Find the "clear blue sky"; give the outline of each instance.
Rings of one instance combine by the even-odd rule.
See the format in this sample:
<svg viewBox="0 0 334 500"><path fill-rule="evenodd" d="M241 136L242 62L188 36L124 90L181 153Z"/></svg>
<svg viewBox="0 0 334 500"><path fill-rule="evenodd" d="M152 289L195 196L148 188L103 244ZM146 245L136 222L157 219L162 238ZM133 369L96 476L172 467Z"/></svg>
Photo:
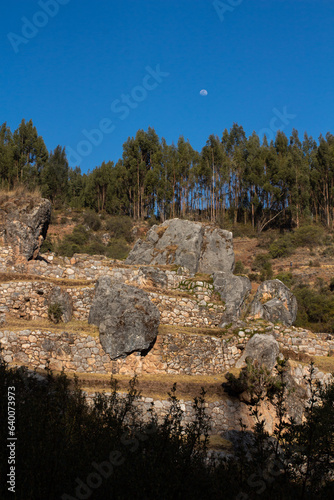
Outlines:
<svg viewBox="0 0 334 500"><path fill-rule="evenodd" d="M31 119L50 150L59 144L78 153L77 159L69 155L71 167L79 164L84 172L108 160L118 161L122 154L122 144L140 128L154 127L160 138L164 136L168 143L177 142L179 134L189 139L193 147L200 151L211 133L220 135L235 122L244 127L247 137L253 130L273 134L279 126L288 136L295 127L302 137L305 130L317 139L320 133L334 132L333 120L334 114L334 2L330 0L223 0L215 3L211 0L59 0L17 0L7 3L0 20L0 42L2 64L0 122L6 122L14 130L23 118ZM104 131L85 138L84 132L101 127ZM164 75L153 77L149 73L157 70ZM208 96L199 95L202 89L207 89Z"/></svg>

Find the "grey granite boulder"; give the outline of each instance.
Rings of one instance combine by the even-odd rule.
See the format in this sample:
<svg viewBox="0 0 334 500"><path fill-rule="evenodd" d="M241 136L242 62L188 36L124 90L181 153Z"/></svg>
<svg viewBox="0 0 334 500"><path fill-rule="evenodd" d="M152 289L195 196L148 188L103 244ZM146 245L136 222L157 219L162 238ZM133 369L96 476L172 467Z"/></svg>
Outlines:
<svg viewBox="0 0 334 500"><path fill-rule="evenodd" d="M34 259L38 256L40 248L46 236L51 217L51 205L50 201L45 199L35 200L31 198L23 199L16 199L14 198L1 205L1 219L0 224L5 244L10 244L16 254L24 256L27 260Z"/></svg>
<svg viewBox="0 0 334 500"><path fill-rule="evenodd" d="M65 323L69 322L72 318L73 309L72 298L67 292L62 290L59 286L55 286L52 290L48 298L48 305L51 306L57 304L61 307L62 313L61 320Z"/></svg>
<svg viewBox="0 0 334 500"><path fill-rule="evenodd" d="M192 222L187 220L171 219L158 226L153 226L147 234L146 241L138 240L126 260L126 264L168 265L173 264L187 268L192 273L201 272L210 274L214 271L219 271L232 272L234 267L234 257L232 233L224 230L211 228L200 223Z"/></svg>
<svg viewBox="0 0 334 500"><path fill-rule="evenodd" d="M251 283L248 277L244 276L236 276L229 273L219 272L213 273L213 283L215 292L219 293L221 298L225 303L226 308L220 326L223 327L227 324L238 320L245 309L246 300L251 290Z"/></svg>
<svg viewBox="0 0 334 500"><path fill-rule="evenodd" d="M259 287L256 293L250 308L250 316L256 318L262 318L272 322L280 322L289 327L295 320L297 315L297 302L296 298L286 285L284 285L281 281L276 279L263 282Z"/></svg>
<svg viewBox="0 0 334 500"><path fill-rule="evenodd" d="M235 367L240 368L246 364L246 358L249 357L254 361L258 362L260 366L264 365L270 370L272 370L276 364L276 361L279 354L279 344L272 335L264 334L255 334L248 342L241 358L237 362Z"/></svg>
<svg viewBox="0 0 334 500"><path fill-rule="evenodd" d="M105 351L110 355L111 359L115 359L126 356L134 352L138 351L142 353L148 350L153 344L157 336L160 319L160 314L158 308L151 302L147 293L135 287L123 284L113 282L110 276L104 276L99 278L96 286L95 295L89 315L88 322L97 325L99 328L101 343Z"/></svg>
<svg viewBox="0 0 334 500"><path fill-rule="evenodd" d="M233 246L233 236L231 232L221 229L207 226L205 229L200 259L198 267L198 272L206 273L210 274L216 271L219 271L228 273L232 273L234 269L235 260Z"/></svg>

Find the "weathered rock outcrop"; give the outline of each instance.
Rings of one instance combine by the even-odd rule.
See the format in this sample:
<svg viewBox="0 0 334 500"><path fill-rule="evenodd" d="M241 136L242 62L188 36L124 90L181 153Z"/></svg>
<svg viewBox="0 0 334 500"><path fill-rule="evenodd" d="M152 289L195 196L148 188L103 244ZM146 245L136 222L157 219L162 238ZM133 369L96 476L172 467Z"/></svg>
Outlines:
<svg viewBox="0 0 334 500"><path fill-rule="evenodd" d="M37 201L30 198L17 200L13 198L2 204L0 209L1 217L0 225L3 236L4 244L10 244L17 255L21 255L28 260L34 259L38 256L40 248L46 236L51 216L51 204L49 200L41 199Z"/></svg>
<svg viewBox="0 0 334 500"><path fill-rule="evenodd" d="M259 287L250 308L250 316L257 318L263 318L272 322L280 322L289 327L295 320L297 315L297 302L296 298L290 290L279 280L276 279L263 282Z"/></svg>
<svg viewBox="0 0 334 500"><path fill-rule="evenodd" d="M49 306L51 306L58 303L61 308L62 312L62 321L65 323L69 322L72 318L73 307L72 300L70 296L67 292L63 290L58 286L53 288L53 289L49 296L48 301Z"/></svg>
<svg viewBox="0 0 334 500"><path fill-rule="evenodd" d="M160 319L160 314L158 308L150 301L147 293L135 287L123 284L113 282L110 276L102 276L98 281L96 286L95 297L90 312L88 322L97 325L99 328L101 344L106 352L110 355L111 359L116 359L120 357L125 357L133 352L138 351L142 353L148 350L153 344L157 336Z"/></svg>
<svg viewBox="0 0 334 500"><path fill-rule="evenodd" d="M139 270L138 276L140 277L142 284L143 282L146 286L150 286L163 288L167 288L168 284L168 280L167 276L165 272L159 269L149 266L141 266Z"/></svg>
<svg viewBox="0 0 334 500"><path fill-rule="evenodd" d="M243 354L236 364L236 367L239 368L245 365L245 361L247 357L251 357L253 361L257 361L261 365L265 365L269 370L273 369L276 363L277 358L279 354L279 344L272 335L262 334L255 334L248 342L245 349Z"/></svg>
<svg viewBox="0 0 334 500"><path fill-rule="evenodd" d="M245 308L245 302L251 290L251 283L248 277L244 276L236 276L229 273L219 272L213 273L213 283L215 291L219 293L221 298L225 303L226 307L220 327L223 327L227 324L238 320Z"/></svg>
<svg viewBox="0 0 334 500"><path fill-rule="evenodd" d="M146 241L138 240L126 260L126 264L144 264L159 265L174 264L185 267L192 273L201 272L210 274L215 271L233 272L234 266L234 257L232 233L227 231L215 228L207 227L200 223L192 222L187 220L171 219L158 226L153 226L147 234Z"/></svg>

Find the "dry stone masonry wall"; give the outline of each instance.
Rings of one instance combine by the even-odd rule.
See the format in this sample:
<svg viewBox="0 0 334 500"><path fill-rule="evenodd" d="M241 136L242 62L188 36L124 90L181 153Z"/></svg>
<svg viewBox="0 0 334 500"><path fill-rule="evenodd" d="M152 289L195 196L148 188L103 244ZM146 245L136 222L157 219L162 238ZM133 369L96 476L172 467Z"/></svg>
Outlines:
<svg viewBox="0 0 334 500"><path fill-rule="evenodd" d="M162 373L196 375L209 375L222 374L234 366L240 357L249 338L260 329L260 324L256 324L252 327L241 330L230 339L226 339L204 334L187 334L173 331L159 334L153 347L145 357L135 352L125 358L112 361L102 348L99 338L95 336L77 333L63 332L52 332L44 330L33 330L11 331L3 329L0 332L0 344L3 349L2 355L7 362L17 364L22 364L26 363L33 368L44 368L49 360L51 369L60 370L64 367L66 371L75 372L126 374L124 375ZM282 349L286 348L295 352L322 356L326 356L334 351L334 339L313 338L301 329L294 328L276 327L269 325L265 330L274 336Z"/></svg>

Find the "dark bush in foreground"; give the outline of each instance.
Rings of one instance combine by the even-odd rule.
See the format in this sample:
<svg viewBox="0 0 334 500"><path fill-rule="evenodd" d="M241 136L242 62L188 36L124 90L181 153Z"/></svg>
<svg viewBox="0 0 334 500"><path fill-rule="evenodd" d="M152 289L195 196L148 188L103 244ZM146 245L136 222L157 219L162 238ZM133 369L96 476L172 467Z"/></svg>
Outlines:
<svg viewBox="0 0 334 500"><path fill-rule="evenodd" d="M255 433L246 433L242 425L240 435L240 446L236 446L234 457L227 461L210 462L207 458L207 441L209 422L205 412L204 392L193 402L194 416L189 423L183 424L181 407L175 395L175 384L170 393L170 410L159 424L153 406L144 417L135 404L137 398L136 379L130 381L128 395L117 394L117 382L111 379L111 395L97 394L90 406L75 380L70 391L70 381L65 374L54 376L49 370L42 381L24 369L9 369L5 363L0 362L0 398L0 474L3 479L8 473L8 394L15 394L16 474L16 494L8 494L6 481L2 480L0 486L0 498L14 498L20 500L71 500L80 498L130 500L154 500L195 499L222 500L254 498L278 500L301 499L327 499L333 492L333 483L328 480L334 451L333 413L334 385L325 390L317 389L310 383L312 397L305 423L299 426L284 424L284 379L274 392L279 424L275 431L274 440L268 440L256 403L252 410L257 419ZM323 403L319 406L314 403L318 396ZM258 398L264 397L261 390L256 393Z"/></svg>
<svg viewBox="0 0 334 500"><path fill-rule="evenodd" d="M2 362L0 369L1 393L0 413L1 417L0 430L1 445L0 454L0 474L3 479L8 472L8 450L5 444L8 436L7 421L7 393L9 387L15 387L16 431L16 493L12 498L27 500L89 498L89 488L93 493L91 498L98 499L114 498L126 500L130 499L186 498L188 494L194 499L198 493L204 499L209 478L209 472L204 465L207 441L200 438L203 434L207 437L208 420L204 413L204 401L201 396L194 402L195 416L192 422L185 426L181 426L182 412L173 388L170 394L171 408L164 421L159 425L154 411L149 412L148 419L144 420L143 415L134 404L138 396L135 378L130 383L128 394L123 397L116 392L117 383L112 380L111 395L98 394L90 406L76 383L70 391L70 380L63 374L54 377L49 371L45 381L38 380L23 369L10 369ZM0 498L9 498L6 481L1 481ZM75 489L81 484L80 494Z"/></svg>

